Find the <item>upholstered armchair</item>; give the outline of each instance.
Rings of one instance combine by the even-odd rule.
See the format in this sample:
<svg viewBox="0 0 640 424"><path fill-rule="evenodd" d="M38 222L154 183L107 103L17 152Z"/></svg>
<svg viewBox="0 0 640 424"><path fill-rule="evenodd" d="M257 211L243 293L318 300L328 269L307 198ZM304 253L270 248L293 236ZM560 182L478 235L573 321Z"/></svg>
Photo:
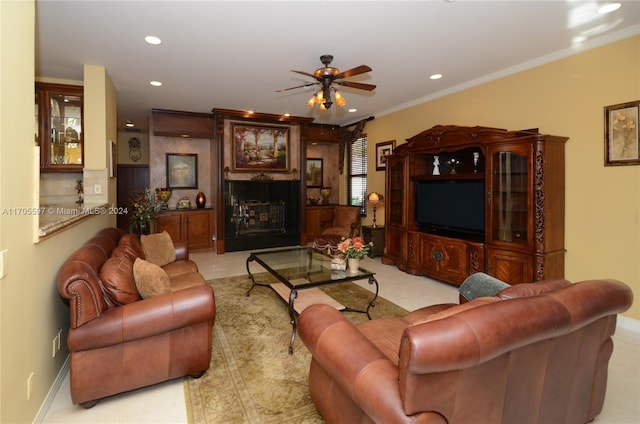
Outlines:
<svg viewBox="0 0 640 424"><path fill-rule="evenodd" d="M355 237L360 235L361 227L361 209L359 206L337 205L332 219L321 223L322 232L321 233L321 238L326 239Z"/></svg>

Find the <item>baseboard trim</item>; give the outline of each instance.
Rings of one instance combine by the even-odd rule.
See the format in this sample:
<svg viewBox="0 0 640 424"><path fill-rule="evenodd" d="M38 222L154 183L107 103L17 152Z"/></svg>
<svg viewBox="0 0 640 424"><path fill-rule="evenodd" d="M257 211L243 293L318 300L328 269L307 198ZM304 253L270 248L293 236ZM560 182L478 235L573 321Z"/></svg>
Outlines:
<svg viewBox="0 0 640 424"><path fill-rule="evenodd" d="M625 329L636 333L640 333L640 320L637 320L620 315L618 315L617 320L617 327Z"/></svg>
<svg viewBox="0 0 640 424"><path fill-rule="evenodd" d="M33 421L33 424L42 424L59 390L66 375L69 370L70 364L70 358L68 355L65 360L45 398Z"/></svg>

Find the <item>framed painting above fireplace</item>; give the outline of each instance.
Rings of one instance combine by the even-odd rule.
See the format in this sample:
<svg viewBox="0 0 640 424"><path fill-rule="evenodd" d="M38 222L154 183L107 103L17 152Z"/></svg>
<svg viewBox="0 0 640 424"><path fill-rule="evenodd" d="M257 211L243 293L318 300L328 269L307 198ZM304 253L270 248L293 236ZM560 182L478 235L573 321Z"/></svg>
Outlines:
<svg viewBox="0 0 640 424"><path fill-rule="evenodd" d="M233 166L235 171L256 171L289 172L289 126L284 126L241 124L232 124Z"/></svg>

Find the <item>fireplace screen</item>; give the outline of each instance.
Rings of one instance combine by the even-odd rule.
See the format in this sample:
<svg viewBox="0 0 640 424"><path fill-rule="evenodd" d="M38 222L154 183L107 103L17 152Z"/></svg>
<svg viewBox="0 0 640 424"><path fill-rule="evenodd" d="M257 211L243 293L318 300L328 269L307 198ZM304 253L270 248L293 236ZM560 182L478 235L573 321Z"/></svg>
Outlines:
<svg viewBox="0 0 640 424"><path fill-rule="evenodd" d="M284 213L285 205L285 201L270 201L242 200L234 203L234 210L235 232L236 236L244 236L272 234L283 234L286 232L285 227L285 218Z"/></svg>

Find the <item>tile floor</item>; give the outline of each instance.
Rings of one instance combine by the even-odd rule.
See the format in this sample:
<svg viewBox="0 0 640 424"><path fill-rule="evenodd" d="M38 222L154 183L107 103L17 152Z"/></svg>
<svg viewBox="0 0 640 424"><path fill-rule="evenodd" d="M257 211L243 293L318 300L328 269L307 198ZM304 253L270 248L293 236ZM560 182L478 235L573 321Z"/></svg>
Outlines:
<svg viewBox="0 0 640 424"><path fill-rule="evenodd" d="M51 423L159 423L187 423L182 378L101 400L94 408L88 410L72 405L69 393L69 379L68 370L57 391L51 394L52 399L36 418L36 422ZM615 348L610 362L608 391L603 411L593 422L599 424L634 424L640 422L640 333L619 326L614 338ZM431 304L457 301L458 295L456 287L434 281L424 277L413 276L399 271L396 267L382 265L379 258L373 259L365 258L362 267L375 272L380 285L380 295L410 311L425 305L425 298ZM246 273L245 265L248 252L233 252L222 255L211 253L195 253L190 256L198 263L201 272L206 279L238 275ZM263 271L258 264L251 263L251 271ZM368 283L364 280L361 285L368 288Z"/></svg>

